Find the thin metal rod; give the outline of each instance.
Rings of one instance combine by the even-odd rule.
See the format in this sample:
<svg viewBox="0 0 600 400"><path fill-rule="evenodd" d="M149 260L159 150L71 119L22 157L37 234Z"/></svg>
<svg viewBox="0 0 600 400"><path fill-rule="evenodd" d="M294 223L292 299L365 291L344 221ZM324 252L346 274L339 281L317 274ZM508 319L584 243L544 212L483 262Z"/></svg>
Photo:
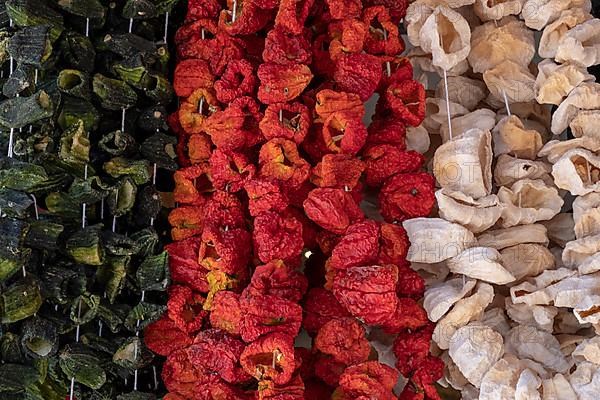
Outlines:
<svg viewBox="0 0 600 400"><path fill-rule="evenodd" d="M386 72L388 77L390 77L392 72L391 69L391 63L388 61L386 61ZM384 27L383 31L384 39L386 42L388 39L388 35L386 29Z"/></svg>
<svg viewBox="0 0 600 400"><path fill-rule="evenodd" d="M449 139L453 141L453 132L451 122L451 115L449 97L448 80L447 76L447 72L444 68L443 73L445 87L446 107L448 124L449 134Z"/></svg>
<svg viewBox="0 0 600 400"><path fill-rule="evenodd" d="M164 34L163 39L164 42L166 45L168 37L169 17L169 13L168 10L165 14Z"/></svg>
<svg viewBox="0 0 600 400"><path fill-rule="evenodd" d="M232 13L232 21L230 22L234 23L236 21L237 5L237 0L233 0Z"/></svg>

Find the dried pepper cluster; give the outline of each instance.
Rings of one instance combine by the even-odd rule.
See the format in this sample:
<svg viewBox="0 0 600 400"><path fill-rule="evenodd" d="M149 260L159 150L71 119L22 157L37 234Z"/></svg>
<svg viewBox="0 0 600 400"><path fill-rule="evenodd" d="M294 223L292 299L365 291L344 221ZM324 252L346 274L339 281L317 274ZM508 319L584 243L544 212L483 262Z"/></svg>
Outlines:
<svg viewBox="0 0 600 400"><path fill-rule="evenodd" d="M167 78L169 55L165 43L165 16L177 1L124 2L77 1L9 0L0 4L0 59L2 96L0 103L0 287L0 399L154 399L157 382L153 377L153 357L137 334L166 311L165 292L170 280L167 259L153 222L160 223L161 195L154 183L157 174L176 170L175 138L167 135L166 107L175 94Z"/></svg>
<svg viewBox="0 0 600 400"><path fill-rule="evenodd" d="M423 149L420 133L414 129L425 117L425 90L412 77L412 66L399 55L405 48L397 27L408 5L403 1L236 0L225 3L214 0L190 0L185 24L176 33L178 62L174 77L174 86L181 108L168 119L179 138L177 152L181 168L174 174L176 207L169 215L174 242L168 246L171 280L167 315L144 330L147 347L167 358L161 375L169 392L165 399L403 399L439 399L433 383L442 377L443 362L429 355L432 327L418 301L424 293L424 282L406 260L409 243L401 221L429 215L434 205L434 179L422 170L424 157L414 149ZM378 97L375 114L367 117L365 102ZM376 210L369 219L362 209L375 208L377 202L383 222ZM400 373L410 380L402 392Z"/></svg>

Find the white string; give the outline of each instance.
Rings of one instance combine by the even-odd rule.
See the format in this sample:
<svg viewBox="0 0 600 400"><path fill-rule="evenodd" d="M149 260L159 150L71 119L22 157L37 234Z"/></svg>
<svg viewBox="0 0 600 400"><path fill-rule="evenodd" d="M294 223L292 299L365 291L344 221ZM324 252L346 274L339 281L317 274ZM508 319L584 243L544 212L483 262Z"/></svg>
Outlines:
<svg viewBox="0 0 600 400"><path fill-rule="evenodd" d="M198 113L202 115L203 110L204 106L204 102L205 100L203 95L200 99L200 101L198 107Z"/></svg>
<svg viewBox="0 0 600 400"><path fill-rule="evenodd" d="M205 30L203 27L201 30L201 39L204 40L205 40Z"/></svg>
<svg viewBox="0 0 600 400"><path fill-rule="evenodd" d="M279 121L282 122L283 122L283 109L280 109L279 112Z"/></svg>
<svg viewBox="0 0 600 400"><path fill-rule="evenodd" d="M86 226L86 220L87 204L84 202L82 205L82 228L85 228ZM84 180L87 180L88 178L88 167L87 162L84 167Z"/></svg>
<svg viewBox="0 0 600 400"><path fill-rule="evenodd" d="M165 18L164 33L163 40L165 44L167 43L168 35L169 18L169 14L168 10L165 14Z"/></svg>
<svg viewBox="0 0 600 400"><path fill-rule="evenodd" d="M451 122L451 114L450 109L449 92L447 74L446 68L445 70L444 68L443 73L445 87L446 107L448 124L449 134L449 139L453 141L453 134Z"/></svg>
<svg viewBox="0 0 600 400"><path fill-rule="evenodd" d="M502 88L502 92L504 99L506 110L509 117L512 115L511 113L509 104L506 93L504 89L505 88Z"/></svg>
<svg viewBox="0 0 600 400"><path fill-rule="evenodd" d="M153 368L154 387L155 390L159 389L158 388L157 371L156 366L151 367Z"/></svg>
<svg viewBox="0 0 600 400"><path fill-rule="evenodd" d="M112 231L113 233L116 232L116 228L117 216L115 215L113 215L112 222ZM115 209L118 207L119 193L118 187L115 195Z"/></svg>
<svg viewBox="0 0 600 400"><path fill-rule="evenodd" d="M8 157L11 158L13 157L13 148L14 132L14 128L11 128L10 130L8 148Z"/></svg>
<svg viewBox="0 0 600 400"><path fill-rule="evenodd" d="M236 21L237 5L237 0L233 0L232 13L232 21L230 22L234 23Z"/></svg>
<svg viewBox="0 0 600 400"><path fill-rule="evenodd" d="M386 61L386 72L388 77L392 76L391 75L391 63L388 61ZM383 31L384 39L386 42L388 39L388 37L386 29L384 27Z"/></svg>
<svg viewBox="0 0 600 400"><path fill-rule="evenodd" d="M131 17L129 20L129 27L128 32L130 33L132 32L133 24L133 20Z"/></svg>
<svg viewBox="0 0 600 400"><path fill-rule="evenodd" d="M69 400L74 400L74 388L75 378L74 375L71 379L70 390ZM76 334L75 338L77 344L78 343L80 338L80 327L79 322L78 322L76 327ZM78 320L79 321L81 313L81 297L79 297L78 312Z"/></svg>
<svg viewBox="0 0 600 400"><path fill-rule="evenodd" d="M89 36L90 20L91 19L87 18L86 19L85 36L87 37Z"/></svg>
<svg viewBox="0 0 600 400"><path fill-rule="evenodd" d="M124 107L122 110L121 127L121 131L124 132L125 132L125 126L126 110Z"/></svg>

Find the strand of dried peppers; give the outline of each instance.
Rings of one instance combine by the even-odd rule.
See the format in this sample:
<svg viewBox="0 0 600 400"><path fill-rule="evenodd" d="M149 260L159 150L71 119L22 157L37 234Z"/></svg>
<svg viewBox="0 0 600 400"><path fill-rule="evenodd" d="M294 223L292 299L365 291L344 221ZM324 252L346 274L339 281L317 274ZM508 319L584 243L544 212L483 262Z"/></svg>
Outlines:
<svg viewBox="0 0 600 400"><path fill-rule="evenodd" d="M180 99L180 109L168 118L179 139L177 148L181 169L175 173L174 198L178 205L169 216L173 241L168 247L172 280L167 315L146 329L145 338L148 348L167 357L162 376L169 393L164 399L335 399L398 398L399 371L410 381L399 396L403 399L438 399L433 383L442 376L443 363L428 354L432 328L418 300L424 292L424 282L405 259L409 243L401 222L410 218L428 216L434 204L433 177L421 171L425 157L407 146L406 127L418 126L425 115L425 91L412 77L412 67L400 54L405 49L397 27L408 3L393 1L233 0L224 4L215 0L190 0L185 24L176 33L178 61L173 86ZM371 123L366 125L365 101L380 96ZM377 215L367 218L363 209L377 201L385 223Z"/></svg>

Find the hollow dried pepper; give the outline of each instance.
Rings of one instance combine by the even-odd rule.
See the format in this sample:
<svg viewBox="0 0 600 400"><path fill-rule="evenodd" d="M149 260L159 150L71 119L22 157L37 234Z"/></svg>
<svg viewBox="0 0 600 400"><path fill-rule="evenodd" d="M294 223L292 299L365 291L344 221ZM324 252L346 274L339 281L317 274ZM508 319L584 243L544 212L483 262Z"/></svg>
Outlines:
<svg viewBox="0 0 600 400"><path fill-rule="evenodd" d="M275 138L281 138L291 140L298 144L303 142L309 130L311 122L311 116L308 108L304 105L300 103L276 103L270 105L266 108L264 116L259 125L264 137L268 140Z"/></svg>
<svg viewBox="0 0 600 400"><path fill-rule="evenodd" d="M429 354L430 344L434 328L434 324L430 323L424 327L416 331L406 332L401 332L394 341L393 348L394 355L396 356L396 367L404 377L408 377L418 367L421 362L427 358Z"/></svg>
<svg viewBox="0 0 600 400"><path fill-rule="evenodd" d="M221 6L217 0L188 0L188 6L187 11L186 20L195 20L203 18L215 18L219 13Z"/></svg>
<svg viewBox="0 0 600 400"><path fill-rule="evenodd" d="M284 385L277 385L273 382L269 380L263 380L258 383L258 400L304 400L305 398L304 392L305 388L302 378L297 374L291 381Z"/></svg>
<svg viewBox="0 0 600 400"><path fill-rule="evenodd" d="M382 216L389 222L398 221L402 221L409 218L424 217L428 216L433 208L435 201L434 191L435 183L434 178L430 175L424 172L417 173L397 174L387 180L381 190L379 197L379 202Z"/></svg>
<svg viewBox="0 0 600 400"><path fill-rule="evenodd" d="M309 290L306 297L304 308L304 317L302 327L308 332L314 336L324 324L334 319L343 318L350 315L346 309L342 307L331 291L316 287Z"/></svg>
<svg viewBox="0 0 600 400"><path fill-rule="evenodd" d="M230 103L237 98L248 95L252 95L256 86L257 80L254 74L252 65L247 60L241 59L239 60L231 60L225 69L219 80L216 81L214 85L217 99L223 103Z"/></svg>
<svg viewBox="0 0 600 400"><path fill-rule="evenodd" d="M337 112L341 112L345 115L356 120L362 120L365 112L364 104L356 93L339 92L329 89L320 90L316 95L316 99L315 110L321 121L325 121L333 114Z"/></svg>
<svg viewBox="0 0 600 400"><path fill-rule="evenodd" d="M324 324L320 329L315 339L314 346L315 348L325 354L332 356L335 361L348 365L356 364L367 360L371 351L371 346L366 338L364 329L356 319L352 318L341 318L339 319L334 319Z"/></svg>
<svg viewBox="0 0 600 400"><path fill-rule="evenodd" d="M179 112L179 120L183 129L188 135L200 133L205 129L205 124L208 118L220 109L219 103L211 89L200 88L195 90L191 95L181 102Z"/></svg>
<svg viewBox="0 0 600 400"><path fill-rule="evenodd" d="M381 60L376 56L360 53L354 54L345 54L340 56L336 61L336 68L333 76L340 89L343 91L355 93L359 95L362 101L367 101L373 94L377 88L382 77Z"/></svg>
<svg viewBox="0 0 600 400"><path fill-rule="evenodd" d="M399 173L403 173L416 172L424 165L425 159L423 155L414 151L404 151L393 145L375 145L367 148L363 153L363 157L366 167L366 183L370 186L377 187L381 185L390 177Z"/></svg>
<svg viewBox="0 0 600 400"><path fill-rule="evenodd" d="M350 194L341 189L329 188L319 188L311 191L308 197L304 202L304 209L307 216L318 225L332 232L339 234L343 234L350 225L364 219L364 215Z"/></svg>
<svg viewBox="0 0 600 400"><path fill-rule="evenodd" d="M310 45L306 31L299 34L292 33L281 26L277 26L267 34L265 42L265 48L262 55L263 61L268 63L283 64L310 64L312 60L312 55Z"/></svg>
<svg viewBox="0 0 600 400"><path fill-rule="evenodd" d="M219 15L218 26L221 31L230 35L249 35L257 32L263 28L272 18L272 14L268 10L260 9L253 1L245 0L235 0L235 8L234 5L234 0L227 0L227 5L229 9L223 9ZM235 17L233 14L235 11Z"/></svg>
<svg viewBox="0 0 600 400"><path fill-rule="evenodd" d="M422 84L414 80L408 80L397 82L388 87L385 93L385 105L389 108L393 115L401 119L407 124L411 126L419 126L424 119L425 115L425 90Z"/></svg>
<svg viewBox="0 0 600 400"><path fill-rule="evenodd" d="M329 48L331 59L335 61L345 54L352 53L358 53L362 52L365 44L365 40L367 33L367 27L362 21L355 19L343 19L345 20L335 22L329 25L329 33L331 40Z"/></svg>
<svg viewBox="0 0 600 400"><path fill-rule="evenodd" d="M406 258L410 244L407 233L404 228L400 225L388 223L382 223L380 227L378 262L384 264L394 264L400 266L406 263Z"/></svg>
<svg viewBox="0 0 600 400"><path fill-rule="evenodd" d="M327 154L322 159L313 169L311 178L310 179L313 184L320 187L328 187L339 188L347 190L353 189L358 183L365 168L363 162L353 156L345 154Z"/></svg>
<svg viewBox="0 0 600 400"><path fill-rule="evenodd" d="M379 226L375 221L369 220L354 224L349 227L345 234L333 250L329 263L330 268L343 269L363 265L367 265L377 261L379 250Z"/></svg>
<svg viewBox="0 0 600 400"><path fill-rule="evenodd" d="M189 59L180 61L174 70L173 87L178 97L190 97L194 91L198 89L209 89L213 86L214 78L209 66L204 60L198 59Z"/></svg>
<svg viewBox="0 0 600 400"><path fill-rule="evenodd" d="M326 0L329 10L333 19L341 20L351 18L356 18L360 17L362 10L362 5L361 0Z"/></svg>
<svg viewBox="0 0 600 400"><path fill-rule="evenodd" d="M259 154L259 177L279 182L285 187L298 187L310 177L310 164L300 156L296 144L292 141L280 138L276 138L270 140L261 147Z"/></svg>
<svg viewBox="0 0 600 400"><path fill-rule="evenodd" d="M376 361L368 361L363 363L348 367L344 372L340 378L339 384L345 395L350 396L349 398L358 398L362 396L384 400L397 398L393 395L392 391L398 380L399 376L398 372L392 368Z"/></svg>
<svg viewBox="0 0 600 400"><path fill-rule="evenodd" d="M162 375L162 379L167 389L171 392L177 393L187 398L195 398L198 387L208 384L216 384L221 380L217 376L204 374L206 373L202 368L191 361L188 355L187 349L179 349L169 354L163 366Z"/></svg>
<svg viewBox="0 0 600 400"><path fill-rule="evenodd" d="M200 246L198 257L202 266L209 270L216 270L224 272L230 275L240 274L247 266L251 251L251 237L250 233L243 229L239 228L228 228L230 229L211 227L207 226L202 234L202 242Z"/></svg>
<svg viewBox="0 0 600 400"><path fill-rule="evenodd" d="M336 66L334 61L330 58L329 49L330 39L328 34L324 33L317 36L313 39L311 49L312 49L313 57L311 68L316 74L326 76L332 76Z"/></svg>
<svg viewBox="0 0 600 400"><path fill-rule="evenodd" d="M345 364L334 360L333 357L323 354L319 354L319 356L316 360L314 365L315 373L317 377L328 385L334 387L338 385L340 377L346 368Z"/></svg>
<svg viewBox="0 0 600 400"><path fill-rule="evenodd" d="M244 350L240 358L241 365L247 373L259 380L271 380L278 385L283 385L290 381L295 369L294 349L293 344L294 340L292 336L279 333L275 333L260 338L247 346Z"/></svg>
<svg viewBox="0 0 600 400"><path fill-rule="evenodd" d="M197 164L186 168L182 168L174 173L175 188L174 191L174 201L175 201L181 204L198 205L203 205L206 201L205 193L206 194L213 191L212 183L208 174L208 169L206 164Z"/></svg>
<svg viewBox="0 0 600 400"><path fill-rule="evenodd" d="M258 105L254 99L246 96L237 98L224 110L215 113L210 116L203 125L204 130L209 134L214 144L219 148L225 151L234 151L257 144L262 136L259 129L259 123L262 118Z"/></svg>
<svg viewBox="0 0 600 400"><path fill-rule="evenodd" d="M368 133L366 128L361 120L355 118L340 112L336 112L331 114L323 124L322 133L322 139L329 151L335 153L342 153L354 155L359 152L366 142Z"/></svg>
<svg viewBox="0 0 600 400"><path fill-rule="evenodd" d="M244 187L247 193L249 201L248 208L251 216L256 216L267 211L272 211L281 212L287 208L289 204L289 201L285 193L281 190L280 183L263 179L254 179L245 183Z"/></svg>
<svg viewBox="0 0 600 400"><path fill-rule="evenodd" d="M268 211L260 214L255 218L254 223L253 237L255 253L262 262L267 263L273 260L279 259L292 262L299 256L303 248L302 224L295 218L289 214L279 213L272 211Z"/></svg>
<svg viewBox="0 0 600 400"><path fill-rule="evenodd" d="M212 143L209 136L205 134L192 134L187 140L187 154L191 164L197 164L204 163L208 161L211 155L212 149ZM185 144L185 138L181 138L178 140L184 140Z"/></svg>
<svg viewBox="0 0 600 400"><path fill-rule="evenodd" d="M396 286L398 279L398 268L394 265L379 265L353 267L337 271L333 284L333 292L337 300L354 316L371 325L382 325L389 321L397 310L398 306L398 299L396 293Z"/></svg>
<svg viewBox="0 0 600 400"><path fill-rule="evenodd" d="M212 327L218 329L225 331L234 336L239 336L242 317L239 299L240 295L231 291L221 290L216 293L213 297L210 313L210 322Z"/></svg>
<svg viewBox="0 0 600 400"><path fill-rule="evenodd" d="M224 231L234 228L245 229L246 225L244 209L239 199L232 194L222 191L215 191L206 202L203 208L205 215L205 226L213 228L223 229Z"/></svg>
<svg viewBox="0 0 600 400"><path fill-rule="evenodd" d="M406 16L406 11L408 7L409 0L364 0L365 6L371 6L380 5L384 6L388 9L394 23L399 24L401 19Z"/></svg>
<svg viewBox="0 0 600 400"><path fill-rule="evenodd" d="M375 115L373 120L368 129L368 136L367 141L368 145L385 144L393 145L401 150L405 150L406 146L406 126L399 118L392 118L389 116L383 116Z"/></svg>
<svg viewBox="0 0 600 400"><path fill-rule="evenodd" d="M207 375L216 375L228 383L237 384L248 382L251 378L240 366L239 361L241 355L245 347L243 342L231 336L225 332L215 329L209 329L201 332L195 337L193 345L188 348L187 352L190 360L201 367Z"/></svg>
<svg viewBox="0 0 600 400"><path fill-rule="evenodd" d="M404 51L404 44L399 34L397 23L392 22L387 8L382 6L376 6L365 9L362 16L362 21L368 26L368 33L365 42L365 50L370 54L378 55L381 54L391 56L398 55Z"/></svg>
<svg viewBox="0 0 600 400"><path fill-rule="evenodd" d="M427 399L436 400L440 400L440 397L434 385L434 383L443 377L444 365L443 361L436 357L430 356L419 363L418 367L414 372L411 378L412 383L418 388L424 392Z"/></svg>
<svg viewBox="0 0 600 400"><path fill-rule="evenodd" d="M295 34L299 34L303 31L305 23L310 11L311 7L313 4L314 0L280 0L279 9L275 19L275 25Z"/></svg>
<svg viewBox="0 0 600 400"><path fill-rule="evenodd" d="M171 226L171 237L177 241L181 240L202 234L204 227L204 215L201 208L196 206L181 206L174 209L170 212L168 219Z"/></svg>
<svg viewBox="0 0 600 400"><path fill-rule="evenodd" d="M167 316L163 316L162 318L146 327L144 330L144 343L149 349L155 353L163 356L167 356L174 351L180 349L188 347L193 342L193 338L183 331L179 329L173 321Z"/></svg>
<svg viewBox="0 0 600 400"><path fill-rule="evenodd" d="M411 268L409 262L405 262L402 264L397 264L399 268L399 279L397 287L397 294L402 297L410 297L414 299L418 299L423 297L425 290L425 281L418 273Z"/></svg>
<svg viewBox="0 0 600 400"><path fill-rule="evenodd" d="M219 270L211 270L207 273L206 278L209 286L209 290L204 305L204 310L212 310L213 302L216 295L222 291L234 290L238 290L243 282L245 282L248 274L246 269L238 271L237 275L231 275Z"/></svg>
<svg viewBox="0 0 600 400"><path fill-rule="evenodd" d="M406 330L414 330L423 327L429 322L425 310L412 298L403 298L396 300L397 308L386 322L382 324L385 331L391 334L396 334Z"/></svg>
<svg viewBox="0 0 600 400"><path fill-rule="evenodd" d="M281 260L274 260L266 264L257 267L253 274L249 285L245 292L252 296L265 295L270 295L286 299L293 302L297 302L301 300L307 290L308 284L306 277L299 272L289 267Z"/></svg>
<svg viewBox="0 0 600 400"><path fill-rule="evenodd" d="M271 63L265 63L260 65L257 73L261 83L258 92L258 97L261 102L265 104L269 104L290 101L298 97L311 81L313 76L309 67L304 64L292 64L282 65Z"/></svg>
<svg viewBox="0 0 600 400"><path fill-rule="evenodd" d="M410 59L402 56L398 57L389 56L384 58L384 62L382 66L384 73L377 92L384 93L388 87L395 83L397 83L413 79L413 68Z"/></svg>
<svg viewBox="0 0 600 400"><path fill-rule="evenodd" d="M243 189L245 183L253 179L255 174L256 168L250 161L247 156L241 153L231 152L227 153L218 149L212 152L210 160L210 173L214 187L219 190L225 191L226 190L233 193L237 192Z"/></svg>
<svg viewBox="0 0 600 400"><path fill-rule="evenodd" d="M169 317L180 330L189 334L199 331L201 329L207 314L203 309L204 299L201 295L194 293L188 286L174 285L169 288L168 311Z"/></svg>
<svg viewBox="0 0 600 400"><path fill-rule="evenodd" d="M169 255L169 265L171 278L173 282L187 285L194 290L199 292L206 293L209 291L209 286L206 278L207 270L198 263L198 252L200 247L201 237L193 237L191 238L174 242L167 245L165 247Z"/></svg>
<svg viewBox="0 0 600 400"><path fill-rule="evenodd" d="M240 332L242 339L246 342L253 342L259 337L273 333L283 333L295 337L300 328L302 319L302 308L295 302L273 295L251 295L248 293L244 293L240 300L240 304L242 312L242 319L240 327Z"/></svg>

